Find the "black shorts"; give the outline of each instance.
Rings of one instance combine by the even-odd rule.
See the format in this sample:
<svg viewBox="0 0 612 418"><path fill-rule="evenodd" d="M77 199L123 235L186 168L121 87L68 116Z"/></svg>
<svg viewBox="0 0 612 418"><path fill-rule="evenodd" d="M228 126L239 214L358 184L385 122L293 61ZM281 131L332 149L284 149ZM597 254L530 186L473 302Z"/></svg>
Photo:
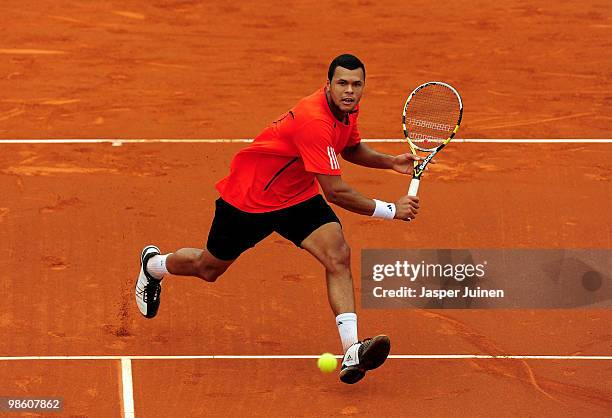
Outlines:
<svg viewBox="0 0 612 418"><path fill-rule="evenodd" d="M239 210L222 199L217 199L216 204L215 216L208 237L207 248L214 257L223 260L233 260L246 250L254 246L273 232L276 232L299 247L304 239L321 226L331 222L340 222L336 215L320 194L310 199L290 207L276 211L261 213L250 213Z"/></svg>

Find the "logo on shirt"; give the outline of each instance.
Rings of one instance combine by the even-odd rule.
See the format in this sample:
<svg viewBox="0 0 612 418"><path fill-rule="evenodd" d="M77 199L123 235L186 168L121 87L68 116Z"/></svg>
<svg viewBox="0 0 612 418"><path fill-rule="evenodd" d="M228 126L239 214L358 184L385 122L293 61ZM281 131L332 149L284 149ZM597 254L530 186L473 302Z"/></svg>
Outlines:
<svg viewBox="0 0 612 418"><path fill-rule="evenodd" d="M327 148L327 152L329 157L331 169L334 170L340 169L340 166L338 161L337 158L335 150L332 146L328 146Z"/></svg>

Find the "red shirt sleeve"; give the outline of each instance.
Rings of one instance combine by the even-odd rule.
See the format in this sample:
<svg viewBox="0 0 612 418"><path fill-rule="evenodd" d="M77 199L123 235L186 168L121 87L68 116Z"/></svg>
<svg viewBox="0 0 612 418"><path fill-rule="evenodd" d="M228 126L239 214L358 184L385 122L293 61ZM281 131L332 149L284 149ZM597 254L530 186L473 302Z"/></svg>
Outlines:
<svg viewBox="0 0 612 418"><path fill-rule="evenodd" d="M303 161L306 171L314 173L330 175L341 175L341 171L336 152L333 146L332 138L334 134L333 127L321 120L314 120L309 122L297 129L294 135L294 142Z"/></svg>

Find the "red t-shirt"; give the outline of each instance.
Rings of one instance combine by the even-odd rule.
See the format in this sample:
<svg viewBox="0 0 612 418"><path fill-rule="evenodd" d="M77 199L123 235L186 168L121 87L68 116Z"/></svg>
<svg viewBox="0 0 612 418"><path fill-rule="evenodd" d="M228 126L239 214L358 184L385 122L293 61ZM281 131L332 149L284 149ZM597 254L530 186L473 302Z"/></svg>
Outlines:
<svg viewBox="0 0 612 418"><path fill-rule="evenodd" d="M217 183L216 187L225 201L245 212L262 213L289 207L304 201L318 194L319 189L315 174L340 175L341 171L337 155L341 153L345 147L358 144L361 139L357 126L358 108L348 116L348 124L338 121L332 113L326 100L325 89L321 88L311 95L302 99L292 109L270 125L248 146L236 154L232 161L229 175Z"/></svg>

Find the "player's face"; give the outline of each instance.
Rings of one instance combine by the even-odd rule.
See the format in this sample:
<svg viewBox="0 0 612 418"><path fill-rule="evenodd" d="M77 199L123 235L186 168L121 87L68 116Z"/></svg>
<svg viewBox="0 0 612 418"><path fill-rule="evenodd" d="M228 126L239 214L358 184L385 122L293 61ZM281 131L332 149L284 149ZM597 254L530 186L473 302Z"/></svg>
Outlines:
<svg viewBox="0 0 612 418"><path fill-rule="evenodd" d="M327 86L331 100L336 107L341 111L345 113L351 112L358 104L362 95L365 83L363 70L359 68L351 70L338 66L331 81L327 80Z"/></svg>

